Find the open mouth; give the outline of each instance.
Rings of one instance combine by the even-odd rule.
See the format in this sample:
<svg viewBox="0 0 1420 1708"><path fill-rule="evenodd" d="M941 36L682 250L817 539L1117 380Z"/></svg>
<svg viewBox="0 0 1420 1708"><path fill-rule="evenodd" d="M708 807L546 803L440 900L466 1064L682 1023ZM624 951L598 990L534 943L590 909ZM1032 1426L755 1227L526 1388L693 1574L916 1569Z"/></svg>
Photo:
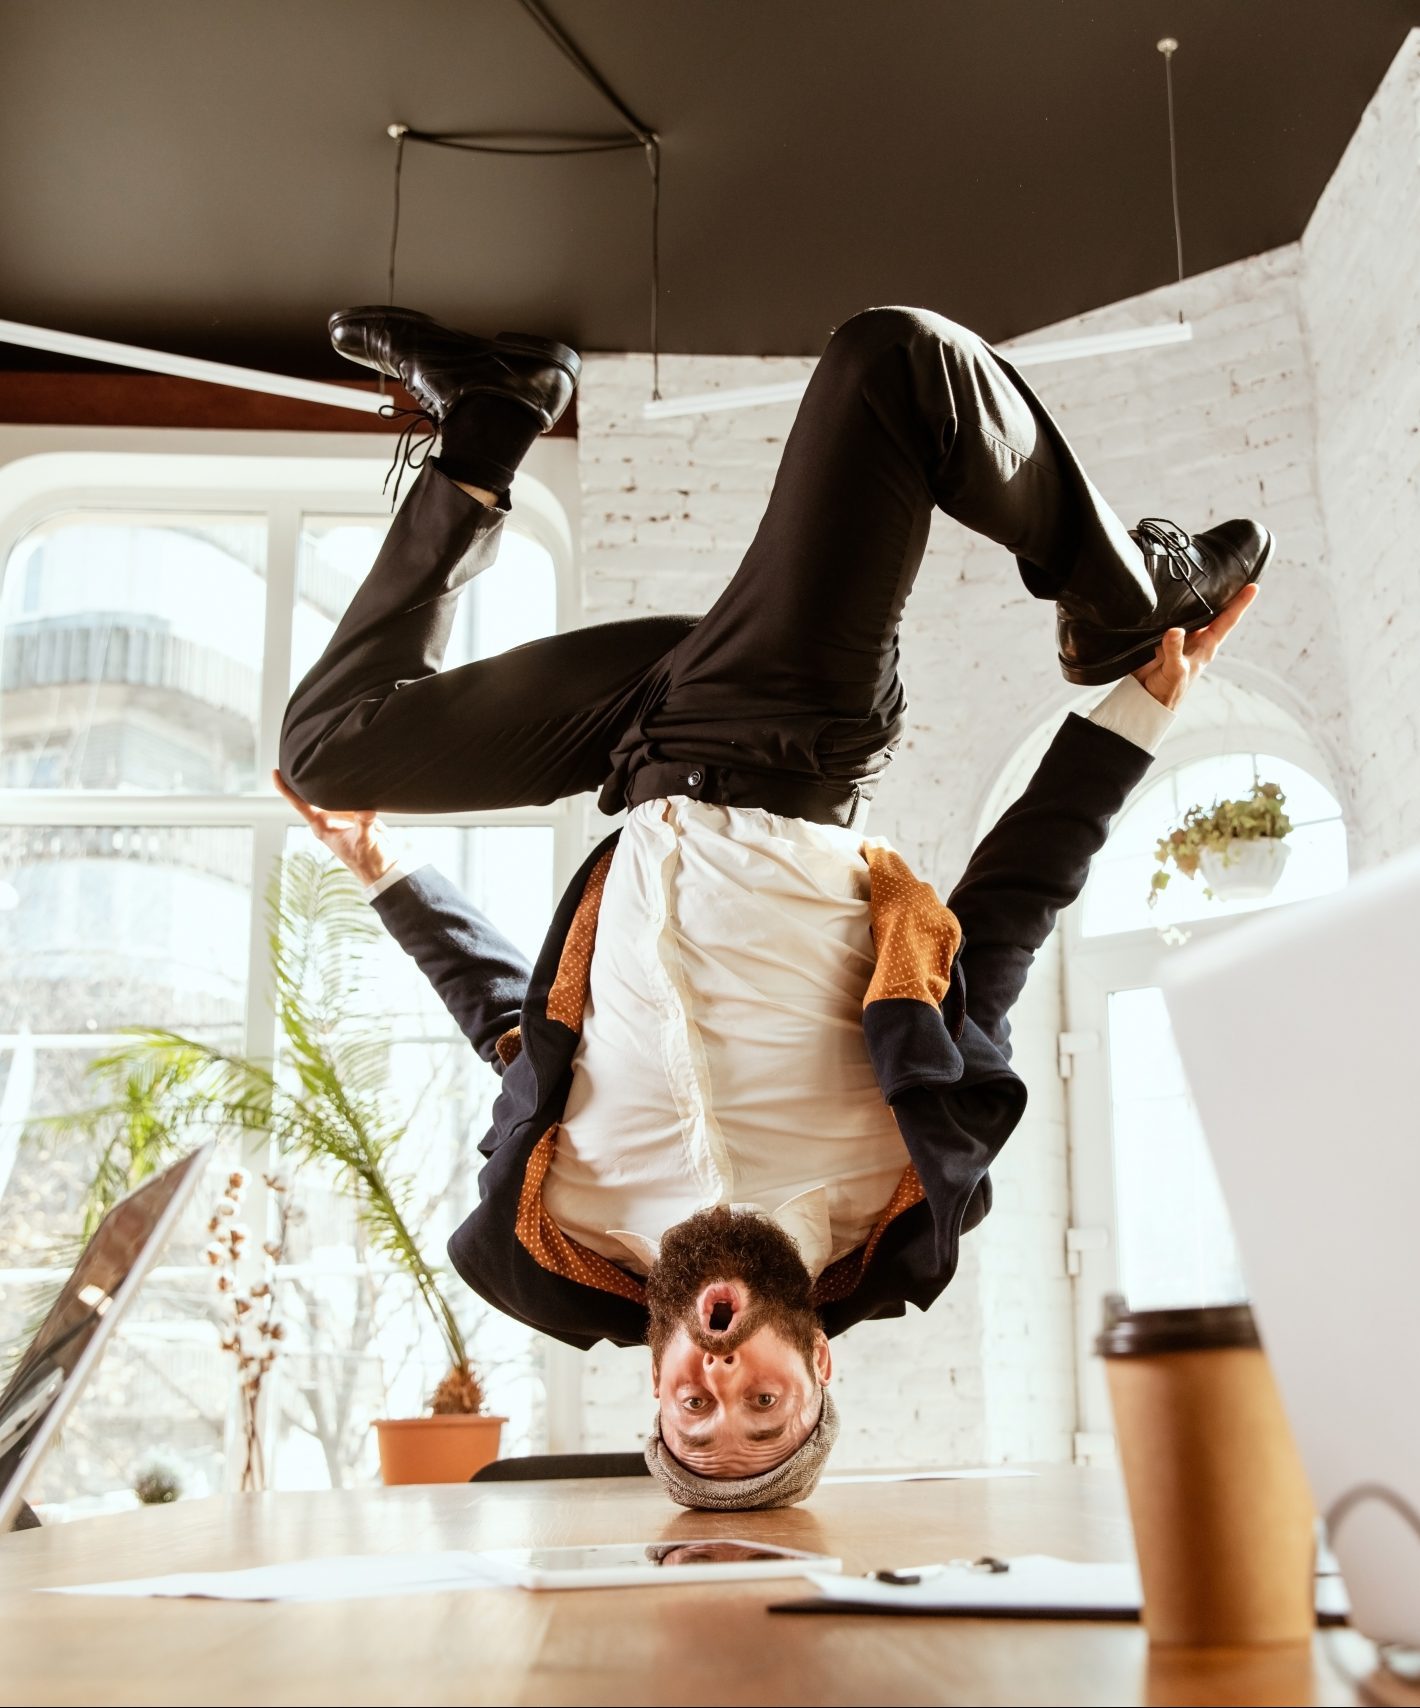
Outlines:
<svg viewBox="0 0 1420 1708"><path fill-rule="evenodd" d="M715 1282L703 1289L696 1302L696 1315L703 1329L714 1334L728 1334L745 1305L742 1289L732 1283Z"/></svg>

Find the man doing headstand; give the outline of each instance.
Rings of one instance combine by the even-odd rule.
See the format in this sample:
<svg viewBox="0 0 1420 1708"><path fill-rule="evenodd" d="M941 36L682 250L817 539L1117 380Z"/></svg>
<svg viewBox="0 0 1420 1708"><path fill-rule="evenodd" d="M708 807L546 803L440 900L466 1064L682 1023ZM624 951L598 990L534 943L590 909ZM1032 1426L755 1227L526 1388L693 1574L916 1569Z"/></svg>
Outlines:
<svg viewBox="0 0 1420 1708"><path fill-rule="evenodd" d="M422 470L329 647L292 696L281 739L282 791L361 880L386 926L423 969L479 1054L502 1074L474 1209L449 1243L454 1267L487 1302L572 1346L650 1344L657 1406L647 1465L682 1504L734 1508L789 1504L812 1490L836 1431L829 1339L856 1321L927 1308L953 1278L960 1236L990 1209L989 1166L1023 1113L1026 1089L1010 1065L1008 1014L1060 908L1069 905L1183 695L1251 601L1273 542L1259 524L1235 520L1193 535L1155 518L1129 532L1102 501L1044 408L1010 365L969 331L925 310L872 308L837 328L816 368L788 440L764 519L736 574L705 617L644 617L561 634L441 672L459 588L493 561L518 462L569 403L581 365L567 347L527 335L467 336L405 309L371 307L331 317L336 349L403 382L442 433L441 454ZM863 816L905 726L897 632L936 508L1008 549L1030 594L1056 604L1060 666L1073 683L1116 686L1087 717L1069 715L1024 793L980 844L945 906L888 845L864 837ZM545 804L592 788L626 823L592 852L564 895L534 966L429 866L403 872L375 811L447 812ZM938 669L969 669L969 635L938 647Z"/></svg>

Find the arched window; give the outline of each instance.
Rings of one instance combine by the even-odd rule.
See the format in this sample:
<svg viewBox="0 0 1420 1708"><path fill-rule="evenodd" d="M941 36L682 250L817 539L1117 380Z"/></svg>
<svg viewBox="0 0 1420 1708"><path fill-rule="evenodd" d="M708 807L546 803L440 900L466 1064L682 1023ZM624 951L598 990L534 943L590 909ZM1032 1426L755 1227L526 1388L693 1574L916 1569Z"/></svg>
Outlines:
<svg viewBox="0 0 1420 1708"><path fill-rule="evenodd" d="M35 1119L93 1102L84 1067L130 1026L162 1026L270 1057L278 1036L266 972L264 896L284 850L318 847L269 784L283 707L371 566L390 520L382 460L82 453L35 457L0 469L0 1007L0 1344L23 1332L29 1282L54 1246L76 1233L76 1212L96 1160L77 1143L47 1144ZM268 1458L279 1486L322 1486L369 1478L372 1415L416 1415L438 1372L439 1351L409 1293L366 1247L349 1205L307 1169L300 1184L303 1214L283 1311L293 1337L278 1380ZM176 1457L190 1492L222 1486L228 1370L218 1354L196 1226L176 1241L45 1470L44 1498L75 1510L127 1481L149 1443ZM476 1192L477 1145L496 1083L392 941L383 972L390 1112L412 1123L399 1163L418 1178L420 1233L433 1260ZM396 820L415 861L433 857L531 956L581 838L568 804L536 811ZM461 664L554 631L570 573L570 528L551 490L525 471L496 563L464 592L447 664ZM516 1444L541 1444L542 1370L533 1336L461 1299Z"/></svg>
<svg viewBox="0 0 1420 1708"><path fill-rule="evenodd" d="M1091 1354L1106 1292L1123 1292L1138 1309L1244 1298L1247 1290L1223 1199L1173 1039L1159 985L1160 967L1188 941L1231 930L1239 917L1265 907L1295 907L1346 884L1346 833L1337 790L1326 761L1299 720L1272 697L1212 672L1192 691L1149 774L1116 820L1077 903L1060 918L1063 971L1059 1068L1066 1081L1070 1166L1069 1267L1075 1279L1077 1371L1082 1452L1108 1454L1110 1418L1098 1362ZM1148 903L1155 848L1189 806L1247 794L1257 779L1280 784L1294 828L1287 865L1270 896L1229 899L1204 895L1204 882L1174 875L1153 908ZM993 794L988 819L1020 789L1059 722L1055 717L1024 745Z"/></svg>

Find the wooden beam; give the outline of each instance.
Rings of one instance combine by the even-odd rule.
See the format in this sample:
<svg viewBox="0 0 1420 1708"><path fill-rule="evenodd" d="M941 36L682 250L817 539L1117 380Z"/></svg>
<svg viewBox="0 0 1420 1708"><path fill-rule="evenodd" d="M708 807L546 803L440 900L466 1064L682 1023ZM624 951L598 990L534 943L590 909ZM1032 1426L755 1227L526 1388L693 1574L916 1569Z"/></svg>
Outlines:
<svg viewBox="0 0 1420 1708"><path fill-rule="evenodd" d="M4 424L389 434L397 431L400 424L372 414L182 378L125 371L67 372L0 371L0 423ZM553 430L553 437L576 437L575 399ZM391 401L401 408L412 408L412 400L401 386L390 387ZM377 390L377 381L334 381L367 391Z"/></svg>

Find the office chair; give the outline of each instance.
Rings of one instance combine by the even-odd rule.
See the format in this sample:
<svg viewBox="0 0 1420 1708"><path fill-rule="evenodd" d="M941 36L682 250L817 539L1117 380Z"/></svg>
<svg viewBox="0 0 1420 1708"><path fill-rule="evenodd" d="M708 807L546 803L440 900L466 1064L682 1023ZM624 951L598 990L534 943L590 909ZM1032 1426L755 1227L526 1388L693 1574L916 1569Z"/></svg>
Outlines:
<svg viewBox="0 0 1420 1708"><path fill-rule="evenodd" d="M474 1473L469 1481L478 1482L586 1478L623 1478L650 1475L642 1454L637 1452L591 1453L529 1455L495 1460Z"/></svg>

